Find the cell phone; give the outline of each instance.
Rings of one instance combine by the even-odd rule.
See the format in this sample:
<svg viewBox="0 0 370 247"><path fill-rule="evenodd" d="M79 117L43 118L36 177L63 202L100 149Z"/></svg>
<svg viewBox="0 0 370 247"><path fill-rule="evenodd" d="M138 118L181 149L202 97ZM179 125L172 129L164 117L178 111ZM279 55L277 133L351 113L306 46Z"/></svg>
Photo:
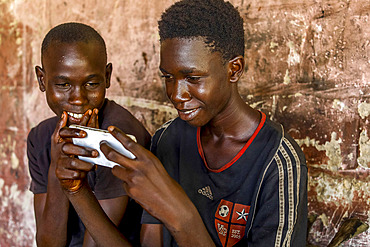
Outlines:
<svg viewBox="0 0 370 247"><path fill-rule="evenodd" d="M68 127L82 130L86 132L86 137L82 138L72 138L73 144L80 146L91 148L97 150L99 153L98 157L93 158L91 157L78 156L79 159L84 161L103 166L112 168L116 165L120 165L118 163L108 160L100 149L100 145L105 142L107 144L115 150L125 156L131 159L137 158L119 142L109 131L100 129L77 125L71 125ZM136 142L136 136L128 135L130 138Z"/></svg>

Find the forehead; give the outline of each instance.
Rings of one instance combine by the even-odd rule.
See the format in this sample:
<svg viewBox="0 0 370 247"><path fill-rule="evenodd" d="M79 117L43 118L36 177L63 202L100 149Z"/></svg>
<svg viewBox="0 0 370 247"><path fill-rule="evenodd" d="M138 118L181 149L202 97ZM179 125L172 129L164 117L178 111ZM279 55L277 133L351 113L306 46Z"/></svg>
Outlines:
<svg viewBox="0 0 370 247"><path fill-rule="evenodd" d="M160 59L160 68L164 69L178 67L200 69L206 69L209 65L210 61L221 61L222 58L220 52L213 52L210 47L209 48L202 38L174 38L170 39L167 39L161 42Z"/></svg>
<svg viewBox="0 0 370 247"><path fill-rule="evenodd" d="M46 50L45 50L43 54L42 61L43 67L68 66L95 66L97 67L106 65L106 56L104 48L96 42L92 41L93 42L71 42L73 43L54 42L50 43Z"/></svg>

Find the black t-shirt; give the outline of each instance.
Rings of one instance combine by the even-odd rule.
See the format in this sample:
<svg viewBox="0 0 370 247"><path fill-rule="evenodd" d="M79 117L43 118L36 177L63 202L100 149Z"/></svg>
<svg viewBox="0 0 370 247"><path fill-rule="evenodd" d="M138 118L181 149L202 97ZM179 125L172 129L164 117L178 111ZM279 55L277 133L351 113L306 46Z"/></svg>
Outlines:
<svg viewBox="0 0 370 247"><path fill-rule="evenodd" d="M58 121L58 117L53 117L43 121L31 130L28 136L27 145L27 152L29 163L29 169L32 180L31 181L30 189L34 194L47 193L48 174L50 162L51 137ZM106 129L112 125L116 126L126 133L135 136L138 143L147 148L150 143L150 135L139 121L130 113L125 109L113 101L106 99L104 104L99 113L99 125L101 129ZM122 181L113 175L110 168L98 166L97 170L88 172L88 182L97 199L100 200L114 198L126 195L122 185ZM71 206L68 222L68 236L69 246L82 246L83 238L85 229L81 221Z"/></svg>
<svg viewBox="0 0 370 247"><path fill-rule="evenodd" d="M255 133L235 157L221 168L217 170L210 169L204 156L200 139L200 128L195 128L178 118L166 124L155 133L152 142L152 152L160 159L170 176L178 182L195 205L210 235L217 246L231 246L235 244L242 246L281 246L288 241L291 246L305 246L307 215L307 169L303 153L293 139L284 133L281 126L269 120L262 114L262 119ZM163 238L164 246L177 246L175 240L165 228ZM143 213L142 224L153 224L160 223L146 212Z"/></svg>

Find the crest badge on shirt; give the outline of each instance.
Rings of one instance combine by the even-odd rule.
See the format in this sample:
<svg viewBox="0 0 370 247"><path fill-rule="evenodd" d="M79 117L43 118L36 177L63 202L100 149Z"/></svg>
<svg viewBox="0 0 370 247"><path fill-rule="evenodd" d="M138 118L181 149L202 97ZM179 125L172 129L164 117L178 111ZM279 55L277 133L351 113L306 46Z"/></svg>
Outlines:
<svg viewBox="0 0 370 247"><path fill-rule="evenodd" d="M220 240L222 244L222 246L227 247L235 245L238 242L244 237L247 219L249 214L250 206L245 205L231 202L226 200L222 199L219 205L215 214L215 226Z"/></svg>

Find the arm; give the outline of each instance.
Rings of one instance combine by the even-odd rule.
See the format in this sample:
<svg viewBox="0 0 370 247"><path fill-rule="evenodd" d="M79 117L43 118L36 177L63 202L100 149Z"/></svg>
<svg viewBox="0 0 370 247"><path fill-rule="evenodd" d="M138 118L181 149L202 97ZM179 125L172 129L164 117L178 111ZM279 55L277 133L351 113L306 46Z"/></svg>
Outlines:
<svg viewBox="0 0 370 247"><path fill-rule="evenodd" d="M121 220L127 205L128 197L124 196L112 199L102 200L98 201L87 182L87 174L94 166L90 163L80 160L75 156L84 156L93 157L99 154L94 150L74 145L70 142L66 142L62 146L61 150L64 156L58 160L55 172L56 176L59 180L60 186L85 225L87 230L84 241L84 246L96 245L103 246L131 246L116 228L115 224L119 224ZM82 136L79 130L65 128L60 130L60 136L66 139ZM94 237L95 244L91 239L90 235ZM95 238L96 235L101 236L101 238Z"/></svg>
<svg viewBox="0 0 370 247"><path fill-rule="evenodd" d="M163 224L143 224L142 227L140 237L140 241L142 246L145 247L159 247L163 246L162 241L163 243L162 234Z"/></svg>
<svg viewBox="0 0 370 247"><path fill-rule="evenodd" d="M124 181L124 186L129 196L139 203L150 214L161 221L170 232L179 246L215 246L196 208L179 184L170 177L159 160L149 151L131 140L126 135L116 128L110 127L108 130L128 149L138 158L132 160L125 157L116 152L104 143L101 148L107 158L122 165L123 166L116 166L112 169L112 173Z"/></svg>
<svg viewBox="0 0 370 247"><path fill-rule="evenodd" d="M84 224L98 246L131 246L122 234L118 230L114 224L105 213L88 185L87 185L85 181L78 191L72 192L66 188L66 194L76 211L79 215Z"/></svg>
<svg viewBox="0 0 370 247"><path fill-rule="evenodd" d="M287 245L294 246L306 246L307 218L307 168L304 163L304 158L298 158L297 152L293 148L286 140L285 141L290 150L280 147L281 156L276 155L270 167L271 169L269 174L266 178L261 187L261 192L256 205L255 215L249 235L248 240L248 246L283 246Z"/></svg>
<svg viewBox="0 0 370 247"><path fill-rule="evenodd" d="M122 219L126 209L128 201L128 196L120 196L122 197L112 198L113 199L100 200L98 201L103 210L107 215L114 225L117 226L119 225ZM85 231L84 242L83 246L96 246L96 244L91 236L88 231Z"/></svg>
<svg viewBox="0 0 370 247"><path fill-rule="evenodd" d="M34 199L34 207L36 223L36 239L38 246L65 246L67 241L67 227L69 208L69 202L60 186L59 180L57 178L55 173L56 169L56 164L59 159L65 159L67 156L61 151L62 147L66 142L59 134L61 129L67 125L68 116L64 113L58 122L51 138L50 164L48 173L47 192L40 194L35 194ZM81 124L86 125L96 125L97 121L97 112L87 111L82 118ZM71 184L75 184L73 180Z"/></svg>
<svg viewBox="0 0 370 247"><path fill-rule="evenodd" d="M51 160L48 175L47 193L35 194L34 199L34 207L36 223L36 239L38 246L65 246L67 238L67 227L69 204L68 200L60 187L59 182L55 175L56 161L59 157L61 155L59 151L63 143L59 141L59 130L67 124L62 118L58 123L56 128L51 138Z"/></svg>

